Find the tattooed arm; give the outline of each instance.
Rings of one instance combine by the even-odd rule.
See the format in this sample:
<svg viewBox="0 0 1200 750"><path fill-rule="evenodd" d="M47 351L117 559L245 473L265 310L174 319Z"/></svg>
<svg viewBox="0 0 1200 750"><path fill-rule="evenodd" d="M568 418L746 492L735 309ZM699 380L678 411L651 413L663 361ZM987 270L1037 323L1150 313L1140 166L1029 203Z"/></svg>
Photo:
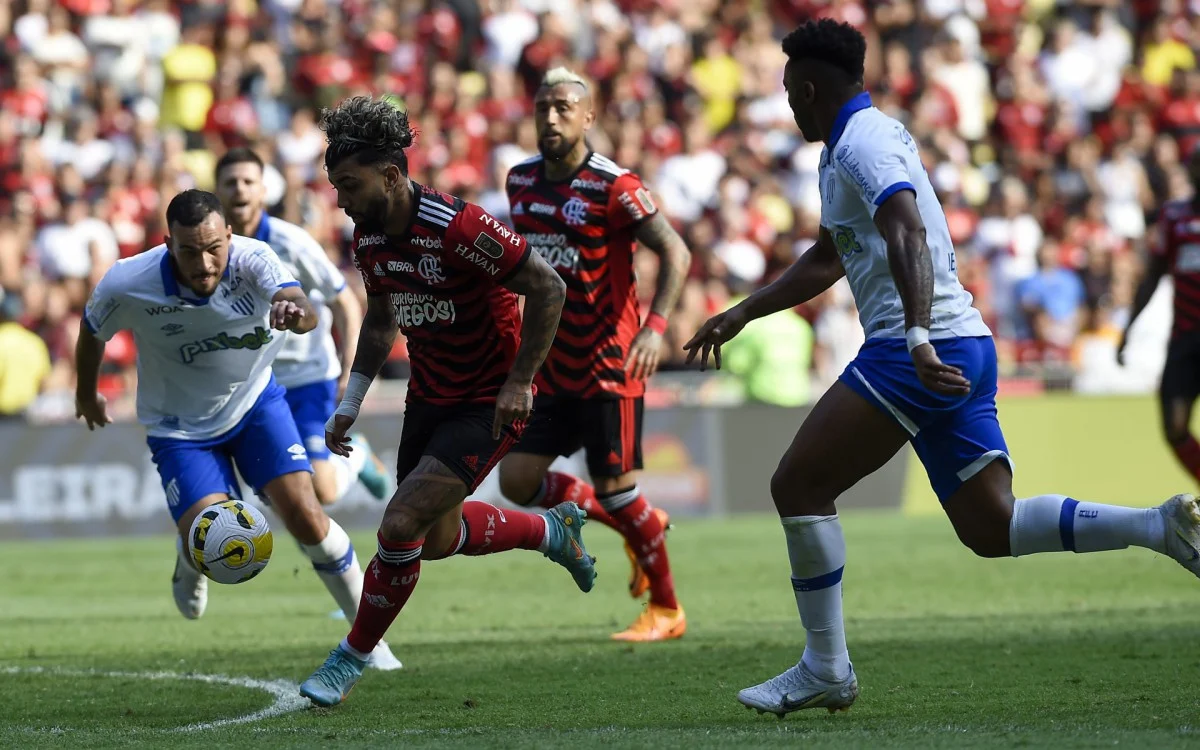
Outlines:
<svg viewBox="0 0 1200 750"><path fill-rule="evenodd" d="M528 417L532 410L532 381L548 354L555 337L566 295L566 284L557 272L553 270L537 252L529 252L526 260L520 268L504 285L509 290L525 297L521 343L507 381L497 399L496 417L493 429L494 437L499 437L501 427Z"/></svg>
<svg viewBox="0 0 1200 750"><path fill-rule="evenodd" d="M639 242L657 255L659 259L659 267L655 293L645 325L639 332L632 343L625 362L626 371L635 379L647 379L657 370L666 326L667 318L675 309L690 267L691 255L685 243L661 212L656 212L637 227L636 237Z"/></svg>
<svg viewBox="0 0 1200 750"><path fill-rule="evenodd" d="M398 330L398 326L390 300L386 295L368 295L366 313L358 335L358 343L353 360L352 371L363 375L369 380L373 380L382 368L393 348Z"/></svg>

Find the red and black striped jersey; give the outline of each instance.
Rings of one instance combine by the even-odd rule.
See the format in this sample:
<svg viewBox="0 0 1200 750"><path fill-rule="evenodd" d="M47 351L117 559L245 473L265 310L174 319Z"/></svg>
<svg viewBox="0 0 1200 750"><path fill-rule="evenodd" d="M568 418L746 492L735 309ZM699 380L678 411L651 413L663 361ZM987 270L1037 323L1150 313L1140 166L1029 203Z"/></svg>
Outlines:
<svg viewBox="0 0 1200 750"><path fill-rule="evenodd" d="M1150 245L1150 251L1164 258L1174 281L1174 320L1172 336L1200 332L1200 209L1190 201L1178 201L1165 204L1160 214L1155 238Z"/></svg>
<svg viewBox="0 0 1200 750"><path fill-rule="evenodd" d="M644 393L644 382L627 377L623 364L630 346L641 325L633 265L636 227L658 211L639 177L601 155L592 152L577 171L561 182L546 179L541 155L514 166L509 173L506 182L514 227L566 281L567 296L553 347L535 381L540 393L585 397L637 397Z"/></svg>
<svg viewBox="0 0 1200 750"><path fill-rule="evenodd" d="M353 260L363 279L367 295L388 295L401 332L407 339L411 367L408 400L442 405L494 401L512 366L519 345L521 320L517 295L501 286L524 265L530 249L524 239L478 206L413 182L414 214L406 234L398 236L355 230Z"/></svg>

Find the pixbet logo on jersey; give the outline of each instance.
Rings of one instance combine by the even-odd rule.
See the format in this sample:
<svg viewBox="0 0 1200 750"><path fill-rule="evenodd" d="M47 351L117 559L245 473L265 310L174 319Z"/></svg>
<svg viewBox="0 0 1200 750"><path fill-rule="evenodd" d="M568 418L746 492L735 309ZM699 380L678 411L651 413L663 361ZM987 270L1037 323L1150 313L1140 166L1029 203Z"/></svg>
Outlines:
<svg viewBox="0 0 1200 750"><path fill-rule="evenodd" d="M591 180L580 178L575 178L570 185L570 189L580 189L602 191L607 190L608 184L602 181L596 180Z"/></svg>
<svg viewBox="0 0 1200 750"><path fill-rule="evenodd" d="M509 173L507 180L508 184L528 187L533 186L536 182L536 178L532 175L524 175L513 173Z"/></svg>
<svg viewBox="0 0 1200 750"><path fill-rule="evenodd" d="M411 244L426 249L440 249L443 247L442 240L437 237L418 237L411 240Z"/></svg>
<svg viewBox="0 0 1200 750"><path fill-rule="evenodd" d="M182 362L186 364L192 363L198 354L234 349L242 349L257 350L274 339L271 332L261 326L257 326L254 331L238 336L223 332L215 336L181 345L180 354Z"/></svg>

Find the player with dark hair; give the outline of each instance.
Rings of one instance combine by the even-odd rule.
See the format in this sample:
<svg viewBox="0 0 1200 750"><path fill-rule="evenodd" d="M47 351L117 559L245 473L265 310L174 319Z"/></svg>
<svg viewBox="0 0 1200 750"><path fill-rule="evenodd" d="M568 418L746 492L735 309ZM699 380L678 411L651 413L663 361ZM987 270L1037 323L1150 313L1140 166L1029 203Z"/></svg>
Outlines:
<svg viewBox="0 0 1200 750"><path fill-rule="evenodd" d="M326 428L326 443L335 454L347 455L351 448L347 437L368 388L392 349L398 329L407 337L412 368L397 465L398 488L385 511L378 533L378 552L369 565L358 615L349 634L301 687L301 693L324 707L340 703L361 675L363 662L402 609L418 582L421 561L456 555L484 555L514 549L538 550L570 571L578 587L586 593L594 585L595 569L579 535L586 513L569 503L540 514L500 510L487 503L464 501L518 439L533 405L533 379L553 341L565 297L564 281L518 235L477 206L413 182L408 176L405 152L413 140L406 114L385 101L359 96L323 112L321 124L328 140L325 163L340 206L355 223L354 258L368 292L368 305L346 393ZM525 295L524 318L518 308L517 295Z"/></svg>
<svg viewBox="0 0 1200 750"><path fill-rule="evenodd" d="M584 136L594 121L591 93L585 80L563 67L548 71L534 98L540 155L515 166L508 175L507 186L514 226L567 282L567 300L555 342L537 378L537 405L525 434L500 465L501 492L513 503L551 508L570 500L585 508L590 520L597 520L623 534L633 570L629 586L635 599L650 590L648 606L629 628L612 636L623 641L659 641L683 636L687 618L677 600L665 543L666 513L651 507L637 486L636 472L642 468L642 419L645 382L656 370L668 316L675 308L691 262L687 246L656 207L639 177L591 150ZM640 317L632 257L638 241L660 257L656 292L645 322ZM567 456L585 448L593 486L569 474L548 471L556 456Z"/></svg>
<svg viewBox="0 0 1200 750"><path fill-rule="evenodd" d="M281 333L309 336L318 324L318 315L301 287L269 246L255 239L233 235L215 194L190 189L174 197L165 211L169 234L165 244L116 263L98 283L84 313L76 349L77 390L76 411L92 430L109 422L104 397L97 392L97 377L106 342L121 329L133 332L137 350L137 414L148 433L148 444L180 536L172 585L176 606L187 619L201 618L207 605L207 578L196 568L184 542L196 517L209 505L241 497L236 470L277 512L340 607L354 607L363 583L348 536L323 510L314 493L309 463L281 387L272 373L272 362L285 341ZM401 666L382 642L371 663L384 669Z"/></svg>
<svg viewBox="0 0 1200 750"><path fill-rule="evenodd" d="M1118 362L1123 365L1129 331L1150 300L1163 277L1169 274L1173 278L1174 306L1173 326L1159 389L1162 427L1166 439L1182 466L1196 479L1200 481L1200 445L1190 430L1193 407L1200 394L1200 144L1190 155L1188 167L1193 189L1192 199L1166 203L1161 209L1155 233L1151 240L1145 270L1136 291L1129 319L1117 350Z"/></svg>
<svg viewBox="0 0 1200 750"><path fill-rule="evenodd" d="M357 478L376 497L382 499L392 491L386 469L373 453L365 437L356 433L350 437L357 450L348 458L333 455L324 443L324 424L335 409L349 379L362 316L361 305L337 266L330 260L323 247L302 228L267 213L263 161L253 150L241 146L227 151L218 161L215 170L216 190L234 233L267 242L301 285L320 317L318 329L309 336L288 336L272 367L279 382L287 391L286 396L314 471L313 479L318 499L324 505L331 505L347 493Z"/></svg>
<svg viewBox="0 0 1200 750"><path fill-rule="evenodd" d="M807 638L801 661L773 679L741 691L737 698L748 707L781 715L805 708L847 709L858 695L858 682L846 648L840 588L847 549L835 505L837 497L890 460L906 442L912 444L961 542L981 557L1000 557L1069 550L1081 553L1140 546L1167 555L1200 577L1200 509L1191 495L1178 495L1156 508L1133 508L1084 502L1056 493L1014 500L1011 462L996 414L997 362L992 336L957 277L955 256L944 214L920 160L916 143L901 123L874 108L862 82L865 40L853 27L827 19L802 25L786 37L784 83L796 123L807 141L825 143L818 167L822 212L818 242L775 281L706 323L684 347L706 367L710 353L720 367L720 348L751 320L805 303L845 276L856 299L867 340L856 358L811 411L777 468L769 486L787 539L795 597Z"/></svg>

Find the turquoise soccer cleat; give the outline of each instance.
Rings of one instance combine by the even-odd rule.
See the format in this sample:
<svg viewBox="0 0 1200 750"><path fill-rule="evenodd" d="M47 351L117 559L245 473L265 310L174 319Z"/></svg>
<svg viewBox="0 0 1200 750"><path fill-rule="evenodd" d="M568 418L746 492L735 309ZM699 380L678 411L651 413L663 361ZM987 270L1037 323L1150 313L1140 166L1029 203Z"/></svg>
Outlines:
<svg viewBox="0 0 1200 750"><path fill-rule="evenodd" d="M587 514L573 502L565 502L542 514L547 523L547 548L544 553L548 558L564 567L569 571L580 590L586 593L592 589L597 575L594 567L595 559L587 551L583 543L581 531Z"/></svg>
<svg viewBox="0 0 1200 750"><path fill-rule="evenodd" d="M365 462L357 478L377 500L388 499L393 490L391 480L386 468L374 453L367 438L360 433L355 433L350 436L351 446L356 450L363 451L365 456Z"/></svg>
<svg viewBox="0 0 1200 750"><path fill-rule="evenodd" d="M320 668L301 684L300 693L318 706L329 707L341 703L348 695L362 675L366 663L343 650L340 644L332 652Z"/></svg>

